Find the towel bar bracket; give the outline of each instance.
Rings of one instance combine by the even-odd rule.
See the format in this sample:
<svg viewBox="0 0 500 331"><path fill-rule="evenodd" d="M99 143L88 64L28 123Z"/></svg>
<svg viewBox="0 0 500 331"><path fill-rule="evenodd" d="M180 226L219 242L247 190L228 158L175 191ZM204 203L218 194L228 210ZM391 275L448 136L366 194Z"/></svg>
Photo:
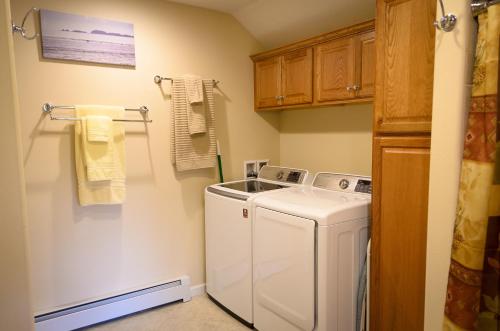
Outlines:
<svg viewBox="0 0 500 331"><path fill-rule="evenodd" d="M443 0L439 0L440 5L442 14L442 17L438 20L434 21L434 26L439 30L441 30L445 32L449 32L453 30L455 27L457 23L457 16L451 13L446 14L445 11L444 7Z"/></svg>
<svg viewBox="0 0 500 331"><path fill-rule="evenodd" d="M54 106L49 103L44 103L42 106L42 111L45 113L49 113L49 115L54 107Z"/></svg>

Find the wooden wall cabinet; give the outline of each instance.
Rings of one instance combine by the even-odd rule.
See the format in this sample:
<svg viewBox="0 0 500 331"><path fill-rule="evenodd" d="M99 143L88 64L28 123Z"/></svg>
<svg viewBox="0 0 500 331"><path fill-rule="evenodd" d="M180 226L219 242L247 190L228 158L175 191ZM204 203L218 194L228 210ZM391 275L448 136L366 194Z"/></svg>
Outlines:
<svg viewBox="0 0 500 331"><path fill-rule="evenodd" d="M372 98L374 90L374 80L375 52L374 43L375 39L374 32L371 31L360 35L335 40L315 46L315 103L332 102L344 100L352 100L362 98Z"/></svg>
<svg viewBox="0 0 500 331"><path fill-rule="evenodd" d="M254 76L255 110L277 110L294 107L317 106L356 102L367 102L372 100L374 91L375 53L374 42L374 20L325 34L276 49L251 56L254 63Z"/></svg>
<svg viewBox="0 0 500 331"><path fill-rule="evenodd" d="M377 41L377 74L376 100L375 129L380 132L404 132L408 133L421 132L431 132L432 106L435 38L435 28L432 23L434 19L436 3L428 0L406 0L398 1L385 0L377 2L377 33L379 37Z"/></svg>
<svg viewBox="0 0 500 331"><path fill-rule="evenodd" d="M305 104L312 102L312 49L302 49L267 59L255 62L255 102L256 108L267 108L272 107Z"/></svg>
<svg viewBox="0 0 500 331"><path fill-rule="evenodd" d="M431 136L433 74L435 31L433 25L436 9L436 0L377 0L376 35L376 78L374 112L373 166L372 175L373 179L370 297L370 331L388 331L397 330L422 331L424 327L427 219L430 146Z"/></svg>

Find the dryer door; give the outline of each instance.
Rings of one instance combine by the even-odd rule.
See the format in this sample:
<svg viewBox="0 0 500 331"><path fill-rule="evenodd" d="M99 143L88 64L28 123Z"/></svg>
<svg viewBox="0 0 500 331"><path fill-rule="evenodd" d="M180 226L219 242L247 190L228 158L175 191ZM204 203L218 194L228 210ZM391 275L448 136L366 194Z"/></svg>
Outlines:
<svg viewBox="0 0 500 331"><path fill-rule="evenodd" d="M253 255L254 275L254 324L255 328L262 331L275 330L313 330L315 323L315 229L316 223L312 220L298 217L258 207L254 219Z"/></svg>

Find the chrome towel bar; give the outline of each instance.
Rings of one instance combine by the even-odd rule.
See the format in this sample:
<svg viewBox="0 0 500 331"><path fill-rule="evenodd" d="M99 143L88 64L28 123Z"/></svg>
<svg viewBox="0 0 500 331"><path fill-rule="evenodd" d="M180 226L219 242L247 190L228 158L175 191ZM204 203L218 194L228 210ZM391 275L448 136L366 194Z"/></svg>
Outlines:
<svg viewBox="0 0 500 331"><path fill-rule="evenodd" d="M48 103L44 103L42 106L42 112L45 114L49 114L51 120L60 120L79 121L81 118L71 117L66 117L54 116L52 112L55 109L67 109L74 110L76 106L59 105L55 105ZM153 121L148 118L148 114L149 110L146 106L142 106L139 108L125 108L125 111L138 111L144 116L144 120L121 119L113 119L113 121L122 122L137 122L150 123Z"/></svg>
<svg viewBox="0 0 500 331"><path fill-rule="evenodd" d="M155 75L157 76L154 76L154 82L159 85L164 80L168 80L172 81L173 79L174 78L167 77L163 77L159 75ZM221 82L217 80L216 80L212 80L214 84L214 86L216 86Z"/></svg>

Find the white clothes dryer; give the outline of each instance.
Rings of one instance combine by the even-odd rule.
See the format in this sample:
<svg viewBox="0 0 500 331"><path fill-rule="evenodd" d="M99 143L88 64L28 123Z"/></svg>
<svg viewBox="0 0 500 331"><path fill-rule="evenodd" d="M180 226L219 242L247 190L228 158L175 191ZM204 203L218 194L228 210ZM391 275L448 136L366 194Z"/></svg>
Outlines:
<svg viewBox="0 0 500 331"><path fill-rule="evenodd" d="M261 331L299 330L338 331L356 331L356 319L357 294L360 271L365 261L369 227L371 200L371 179L367 177L330 173L318 173L314 178L312 186L305 186L279 191L256 197L253 201L253 261L254 283L254 327Z"/></svg>
<svg viewBox="0 0 500 331"><path fill-rule="evenodd" d="M307 170L268 166L264 166L259 173L258 178L230 182L212 185L205 189L205 234L206 256L206 292L212 300L242 322L251 327L253 323L252 270L252 219L251 202L255 197L272 192L286 190L303 183L306 179L308 174Z"/></svg>

